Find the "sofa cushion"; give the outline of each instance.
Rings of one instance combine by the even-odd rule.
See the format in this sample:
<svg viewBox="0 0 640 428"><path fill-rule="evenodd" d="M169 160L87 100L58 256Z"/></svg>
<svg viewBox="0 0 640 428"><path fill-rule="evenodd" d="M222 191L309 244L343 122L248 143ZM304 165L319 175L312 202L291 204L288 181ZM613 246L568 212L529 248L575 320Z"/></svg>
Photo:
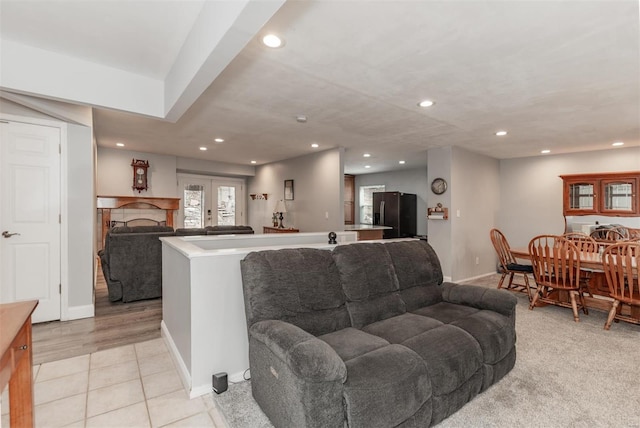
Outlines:
<svg viewBox="0 0 640 428"><path fill-rule="evenodd" d="M460 328L451 325L445 324L408 339L402 344L416 352L424 361L430 376L432 389L434 395L448 394L458 388L466 382L483 367L482 358L482 351L477 341L468 333Z"/></svg>
<svg viewBox="0 0 640 428"><path fill-rule="evenodd" d="M363 328L364 331L373 335L378 336L391 343L401 343L410 338L436 327L443 325L443 323L435 319L409 313L405 313L397 316L376 322L368 325Z"/></svg>
<svg viewBox="0 0 640 428"><path fill-rule="evenodd" d="M495 364L501 360L511 351L515 344L516 339L513 319L492 311L482 310L453 322L451 324L463 329L476 339L482 349L483 357L484 364Z"/></svg>
<svg viewBox="0 0 640 428"><path fill-rule="evenodd" d="M398 282L401 297L405 303L408 312L416 309L442 301L442 290L441 286L443 279L440 263L437 256L431 246L426 241L414 240L410 241L392 242L385 245L393 263Z"/></svg>
<svg viewBox="0 0 640 428"><path fill-rule="evenodd" d="M167 226L120 226L109 229L108 233L112 234L131 233L144 233L167 232L174 232L174 228Z"/></svg>
<svg viewBox="0 0 640 428"><path fill-rule="evenodd" d="M289 322L316 336L328 333L351 326L336 266L329 251L309 248L273 250L249 253L241 263L246 314L249 326L261 320L277 319Z"/></svg>
<svg viewBox="0 0 640 428"><path fill-rule="evenodd" d="M207 235L207 230L204 228L177 228L175 231L176 236L200 236Z"/></svg>
<svg viewBox="0 0 640 428"><path fill-rule="evenodd" d="M362 243L337 246L332 253L339 271L341 284L347 299L347 306L353 327L359 328L377 321L399 315L406 312L405 306L398 293L398 283L393 265L384 244L378 243Z"/></svg>
<svg viewBox="0 0 640 428"><path fill-rule="evenodd" d="M417 413L430 398L432 393L428 370L423 361L417 354L404 346L392 344L378 349L347 361L347 379L344 385L344 398L347 421L347 425L351 428L391 427L396 426Z"/></svg>
<svg viewBox="0 0 640 428"><path fill-rule="evenodd" d="M341 330L317 337L330 345L344 361L346 361L385 346L390 345L388 341L380 337L362 331L354 328L349 327Z"/></svg>
<svg viewBox="0 0 640 428"><path fill-rule="evenodd" d="M479 311L479 309L467 306L445 302L441 302L433 305L422 308L412 311L412 313L435 319L443 323L448 324L475 313Z"/></svg>
<svg viewBox="0 0 640 428"><path fill-rule="evenodd" d="M254 234L254 230L250 226L234 225L224 225L220 226L208 226L205 228L207 232L205 233L208 235L216 235L239 234Z"/></svg>

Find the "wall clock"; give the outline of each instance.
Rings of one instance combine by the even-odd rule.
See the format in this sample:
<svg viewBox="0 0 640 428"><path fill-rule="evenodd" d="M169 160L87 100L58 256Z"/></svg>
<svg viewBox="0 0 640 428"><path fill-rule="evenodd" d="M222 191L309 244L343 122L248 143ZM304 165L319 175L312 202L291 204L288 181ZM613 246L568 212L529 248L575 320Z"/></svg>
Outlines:
<svg viewBox="0 0 640 428"><path fill-rule="evenodd" d="M132 189L137 190L139 193L143 190L147 191L148 187L148 172L149 162L145 160L141 160L133 159L131 165L133 169L133 182Z"/></svg>
<svg viewBox="0 0 640 428"><path fill-rule="evenodd" d="M439 195L444 193L447 189L447 183L445 179L441 178L436 178L432 181L431 185L431 189L435 194Z"/></svg>

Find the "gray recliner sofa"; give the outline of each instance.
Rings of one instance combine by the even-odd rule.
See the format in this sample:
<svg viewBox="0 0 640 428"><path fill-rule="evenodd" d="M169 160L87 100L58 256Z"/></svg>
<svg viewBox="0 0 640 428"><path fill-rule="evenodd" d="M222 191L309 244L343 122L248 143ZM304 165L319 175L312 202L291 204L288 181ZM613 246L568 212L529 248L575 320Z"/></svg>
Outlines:
<svg viewBox="0 0 640 428"><path fill-rule="evenodd" d="M99 251L103 273L108 287L109 300L126 302L161 297L162 293L162 250L160 237L171 236L175 235L174 228L166 226L140 226L128 227L124 226L111 228L106 234L104 249Z"/></svg>
<svg viewBox="0 0 640 428"><path fill-rule="evenodd" d="M104 248L98 252L103 272L108 288L109 300L127 302L162 297L162 246L159 237L174 236L247 234L255 232L248 226L208 226L204 228L192 228L176 229L166 226L120 226L109 229L106 235Z"/></svg>
<svg viewBox="0 0 640 428"><path fill-rule="evenodd" d="M430 245L424 241L413 240L387 243L357 243L337 246L333 251L308 248L251 252L241 263L248 333L252 394L275 427L423 427L437 424L508 373L515 364L515 297L506 291L444 282L439 261Z"/></svg>

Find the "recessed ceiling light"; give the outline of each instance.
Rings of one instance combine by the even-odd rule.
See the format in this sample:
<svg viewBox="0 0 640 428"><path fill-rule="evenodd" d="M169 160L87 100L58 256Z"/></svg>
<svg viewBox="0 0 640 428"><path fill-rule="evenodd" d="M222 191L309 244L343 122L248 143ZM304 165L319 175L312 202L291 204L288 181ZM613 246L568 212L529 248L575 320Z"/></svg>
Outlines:
<svg viewBox="0 0 640 428"><path fill-rule="evenodd" d="M401 160L400 159L399 164L404 164L407 162L403 160Z"/></svg>
<svg viewBox="0 0 640 428"><path fill-rule="evenodd" d="M208 150L207 149L207 147L199 147L199 150L204 151Z"/></svg>
<svg viewBox="0 0 640 428"><path fill-rule="evenodd" d="M314 148L318 148L319 146L319 144L315 143L311 144L311 147Z"/></svg>
<svg viewBox="0 0 640 428"><path fill-rule="evenodd" d="M217 143L221 143L225 141L224 139L220 138L216 138L213 140Z"/></svg>
<svg viewBox="0 0 640 428"><path fill-rule="evenodd" d="M305 115L297 115L296 117L296 121L300 123L306 123L307 121L307 116Z"/></svg>
<svg viewBox="0 0 640 428"><path fill-rule="evenodd" d="M369 165L366 165L363 167L367 169L372 167Z"/></svg>
<svg viewBox="0 0 640 428"><path fill-rule="evenodd" d="M250 162L251 164L255 164L258 162L254 160L251 160Z"/></svg>
<svg viewBox="0 0 640 428"><path fill-rule="evenodd" d="M116 146L120 147L124 147L126 145L123 143L119 142L115 144L117 145Z"/></svg>
<svg viewBox="0 0 640 428"><path fill-rule="evenodd" d="M363 157L367 158L371 156L372 155L368 153L365 153L364 152Z"/></svg>
<svg viewBox="0 0 640 428"><path fill-rule="evenodd" d="M620 142L615 142L611 145L614 146L620 146L624 145L624 142L618 141Z"/></svg>
<svg viewBox="0 0 640 428"><path fill-rule="evenodd" d="M423 107L429 107L435 104L435 102L430 100L424 100L420 102L419 101L418 106Z"/></svg>
<svg viewBox="0 0 640 428"><path fill-rule="evenodd" d="M545 150L541 150L542 155L543 154L547 154L551 152L551 150L547 149L543 149Z"/></svg>
<svg viewBox="0 0 640 428"><path fill-rule="evenodd" d="M283 41L281 38L274 34L266 34L262 39L262 43L266 46L272 48L279 48L283 46Z"/></svg>
<svg viewBox="0 0 640 428"><path fill-rule="evenodd" d="M507 131L506 131L500 130L502 131L498 131L494 134L497 136L503 136L507 135Z"/></svg>

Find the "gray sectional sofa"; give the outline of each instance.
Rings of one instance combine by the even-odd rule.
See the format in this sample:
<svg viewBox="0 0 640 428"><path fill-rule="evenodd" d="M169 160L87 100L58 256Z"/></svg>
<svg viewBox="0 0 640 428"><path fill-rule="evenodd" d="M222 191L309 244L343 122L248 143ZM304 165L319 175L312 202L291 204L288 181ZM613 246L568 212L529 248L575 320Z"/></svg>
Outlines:
<svg viewBox="0 0 640 428"><path fill-rule="evenodd" d="M98 252L103 272L108 288L109 300L128 302L146 299L162 297L162 247L159 237L195 235L221 235L254 233L252 228L248 226L210 226L200 229L176 229L166 226L124 226L110 228L106 235L104 248Z"/></svg>
<svg viewBox="0 0 640 428"><path fill-rule="evenodd" d="M307 248L252 252L241 263L248 333L252 394L275 427L424 427L437 424L507 374L516 363L515 297L507 291L443 282L441 267L435 252L426 241L410 240L390 243L358 243L337 246L333 251Z"/></svg>

